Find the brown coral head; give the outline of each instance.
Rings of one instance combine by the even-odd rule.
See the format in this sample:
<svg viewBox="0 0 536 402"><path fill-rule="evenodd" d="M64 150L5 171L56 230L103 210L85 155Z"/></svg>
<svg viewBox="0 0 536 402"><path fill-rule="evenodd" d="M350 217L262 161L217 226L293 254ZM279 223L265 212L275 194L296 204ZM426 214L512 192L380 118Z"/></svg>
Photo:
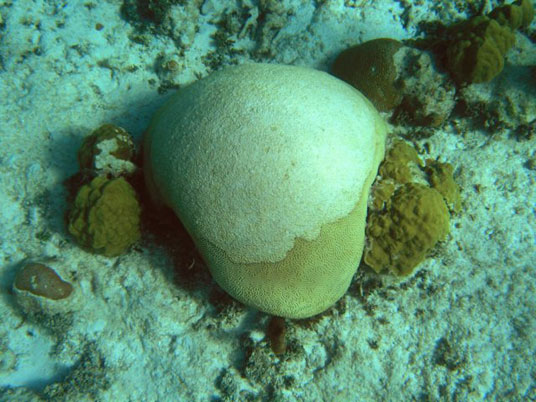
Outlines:
<svg viewBox="0 0 536 402"><path fill-rule="evenodd" d="M396 52L402 47L402 43L396 40L388 38L379 38L359 44L344 51L337 57L332 67L333 74L353 86L365 95L374 105L379 111L388 111L394 108L401 102L402 96L400 91L395 84L397 73L393 58Z"/></svg>

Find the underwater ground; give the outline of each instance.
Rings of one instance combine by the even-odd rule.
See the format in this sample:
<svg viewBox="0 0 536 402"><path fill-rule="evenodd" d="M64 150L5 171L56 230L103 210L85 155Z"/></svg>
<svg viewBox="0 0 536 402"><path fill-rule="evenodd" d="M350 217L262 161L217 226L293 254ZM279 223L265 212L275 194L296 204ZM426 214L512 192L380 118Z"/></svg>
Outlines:
<svg viewBox="0 0 536 402"><path fill-rule="evenodd" d="M451 164L461 192L461 208L450 217L450 234L434 247L411 275L400 277L375 272L362 263L347 294L327 312L308 320L286 320L286 350L276 354L266 330L269 316L235 302L216 286L176 220L149 216L141 240L122 255L110 258L82 250L66 229L70 177L78 172L77 152L84 137L106 122L130 131L138 145L153 113L178 89L225 66L249 62L266 62L306 66L326 71L344 48L384 36L402 41L435 36L444 27L488 12L500 2L352 0L120 1L0 0L0 400L133 401L270 400L336 401L413 400L425 401L536 400L536 137L536 22L513 32L515 43L504 55L504 66L494 79L480 83L450 83L452 107L439 123L414 125L392 119L391 137L402 138L417 149L422 160L432 159ZM60 302L27 295L21 299L12 287L17 273L26 260L46 263L74 286L72 296ZM439 64L432 68L447 78L449 73Z"/></svg>

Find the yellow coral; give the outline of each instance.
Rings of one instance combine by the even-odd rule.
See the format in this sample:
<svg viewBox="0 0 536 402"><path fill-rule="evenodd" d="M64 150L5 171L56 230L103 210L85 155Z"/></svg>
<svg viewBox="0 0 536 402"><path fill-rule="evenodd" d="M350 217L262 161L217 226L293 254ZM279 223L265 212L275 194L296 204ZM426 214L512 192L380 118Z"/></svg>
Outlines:
<svg viewBox="0 0 536 402"><path fill-rule="evenodd" d="M381 210L389 206L390 199L394 192L396 187L394 182L391 180L380 180L374 185L373 190L372 205L372 210L375 211Z"/></svg>
<svg viewBox="0 0 536 402"><path fill-rule="evenodd" d="M397 190L394 195L388 209L382 213L371 215L367 227L367 233L369 245L364 257L364 262L377 272L387 269L397 275L409 275L438 241L445 238L449 231L449 213L443 198L439 192L422 184L406 183Z"/></svg>
<svg viewBox="0 0 536 402"><path fill-rule="evenodd" d="M140 207L133 188L124 178L118 178L110 180L100 175L94 179L88 184L81 187L77 195L69 217L68 229L81 246L92 251L109 257L119 255L140 238L139 224L140 220Z"/></svg>
<svg viewBox="0 0 536 402"><path fill-rule="evenodd" d="M449 34L449 42L446 53L447 59L447 68L458 83L477 83L488 82L502 71L504 64L504 56L515 42L514 30L528 26L534 17L534 8L531 0L519 0L511 4L498 7L493 10L486 16L478 16L451 27Z"/></svg>
<svg viewBox="0 0 536 402"><path fill-rule="evenodd" d="M451 34L454 38L447 48L447 67L457 82L477 83L488 82L502 71L504 64L504 55L513 46L515 39L513 31L507 26L503 26L495 20L484 16L478 16L451 28Z"/></svg>
<svg viewBox="0 0 536 402"><path fill-rule="evenodd" d="M534 17L534 8L531 0L519 0L509 5L506 5L495 8L488 15L489 17L494 19L502 25L508 26L513 30L528 26Z"/></svg>
<svg viewBox="0 0 536 402"><path fill-rule="evenodd" d="M403 141L396 141L388 152L384 161L380 166L379 173L382 178L389 178L398 183L407 183L415 180L415 176L423 164L416 151L412 146Z"/></svg>
<svg viewBox="0 0 536 402"><path fill-rule="evenodd" d="M411 145L401 140L395 140L392 145L379 169L381 179L374 185L367 225L367 244L363 261L378 273L386 269L397 275L408 275L420 263L439 240L445 237L449 230L449 208L454 212L461 210L461 198L459 188L453 177L453 167L447 163L442 163L429 159L424 165L417 152Z"/></svg>

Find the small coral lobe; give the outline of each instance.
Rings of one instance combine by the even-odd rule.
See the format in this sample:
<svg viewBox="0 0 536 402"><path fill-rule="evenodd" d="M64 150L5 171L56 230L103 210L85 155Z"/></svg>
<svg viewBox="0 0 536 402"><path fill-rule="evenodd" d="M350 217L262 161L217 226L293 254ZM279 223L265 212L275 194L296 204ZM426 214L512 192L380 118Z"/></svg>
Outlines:
<svg viewBox="0 0 536 402"><path fill-rule="evenodd" d="M380 166L379 173L383 178L389 178L393 180L397 183L407 183L414 180L415 173L423 164L415 148L403 141L397 140L394 143L388 152L385 159Z"/></svg>
<svg viewBox="0 0 536 402"><path fill-rule="evenodd" d="M43 264L35 262L30 262L23 265L15 277L14 286L16 289L29 292L35 295L54 300L64 299L70 296L73 290L72 284L62 280L58 274L51 268Z"/></svg>
<svg viewBox="0 0 536 402"><path fill-rule="evenodd" d="M109 179L103 176L98 176L88 184L82 186L78 192L68 217L68 230L82 247L99 254L110 257L120 255L140 238L140 219L141 209L134 189L123 177Z"/></svg>
<svg viewBox="0 0 536 402"><path fill-rule="evenodd" d="M363 93L374 105L379 111L388 111L395 107L401 102L402 98L400 91L395 84L397 73L393 59L394 55L401 47L402 43L393 39L385 38L381 38L366 42L343 51L337 58L332 67L332 73L339 78L345 81Z"/></svg>

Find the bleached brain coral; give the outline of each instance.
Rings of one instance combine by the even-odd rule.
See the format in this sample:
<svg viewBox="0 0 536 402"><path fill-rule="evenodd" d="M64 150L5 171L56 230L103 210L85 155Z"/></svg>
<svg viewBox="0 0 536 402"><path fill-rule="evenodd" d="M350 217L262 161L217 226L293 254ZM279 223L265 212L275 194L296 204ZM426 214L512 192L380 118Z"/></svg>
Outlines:
<svg viewBox="0 0 536 402"><path fill-rule="evenodd" d="M231 295L246 304L276 315L294 318L308 317L324 311L344 294L359 263L363 247L367 197L379 163L383 157L386 125L368 100L351 86L325 73L309 69L282 65L250 64L225 69L181 90L155 115L144 140L146 182L155 198L172 208L188 230L206 261L215 280Z"/></svg>

